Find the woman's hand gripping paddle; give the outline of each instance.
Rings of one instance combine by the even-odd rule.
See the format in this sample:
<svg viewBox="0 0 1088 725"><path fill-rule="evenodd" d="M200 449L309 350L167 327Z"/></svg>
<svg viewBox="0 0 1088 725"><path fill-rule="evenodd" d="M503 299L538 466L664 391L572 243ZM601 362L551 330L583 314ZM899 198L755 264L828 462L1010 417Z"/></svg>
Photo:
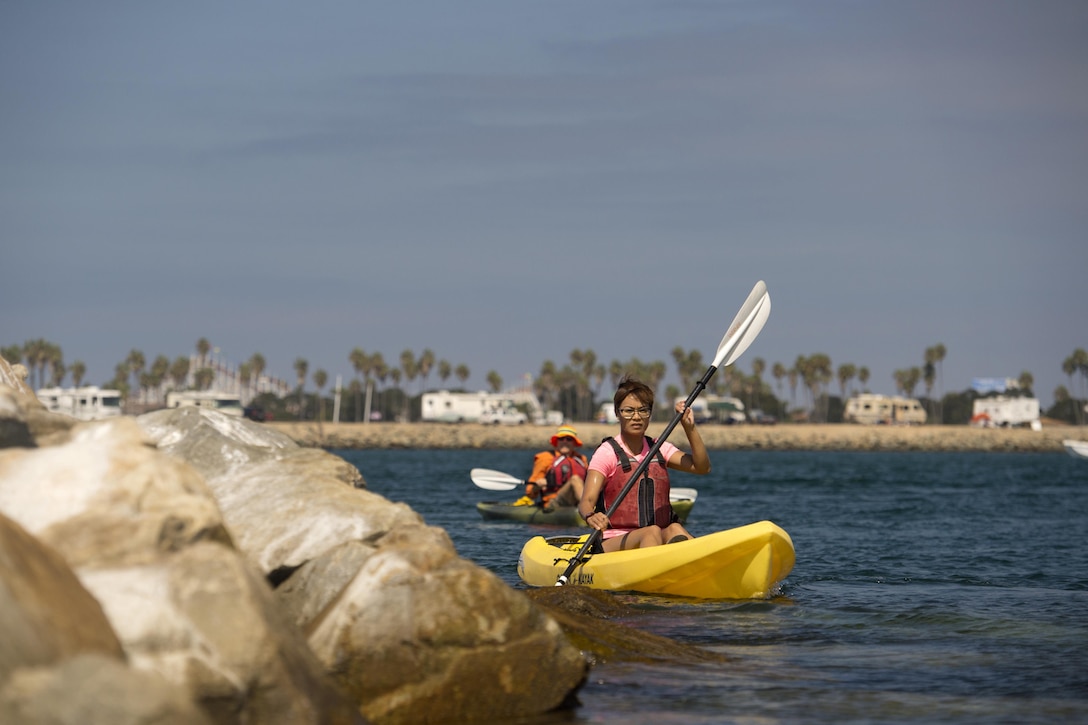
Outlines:
<svg viewBox="0 0 1088 725"><path fill-rule="evenodd" d="M764 281L758 281L722 339L712 364L687 398L683 409L676 413L643 460L604 514L610 519L631 488L643 475L663 442L667 439L686 411L704 389L718 368L732 364L750 345L762 330L770 311L770 299ZM572 557L563 573L557 579L556 586L563 586L568 583L570 576L601 534L599 530L594 529L577 553Z"/></svg>

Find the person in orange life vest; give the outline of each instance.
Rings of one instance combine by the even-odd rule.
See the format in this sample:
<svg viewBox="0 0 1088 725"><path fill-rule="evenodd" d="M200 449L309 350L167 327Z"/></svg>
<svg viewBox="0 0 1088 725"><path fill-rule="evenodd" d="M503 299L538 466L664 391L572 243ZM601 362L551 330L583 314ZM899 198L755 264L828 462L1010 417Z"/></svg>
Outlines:
<svg viewBox="0 0 1088 725"><path fill-rule="evenodd" d="M583 445L574 428L566 424L559 428L550 440L552 449L535 454L533 470L526 482L526 497L531 500L541 499L544 510L549 511L559 506L576 506L581 498L587 467L587 459L585 455L575 450Z"/></svg>
<svg viewBox="0 0 1088 725"><path fill-rule="evenodd" d="M642 382L626 375L620 382L614 397L614 408L619 419L620 436L606 439L596 450L591 459L579 507L580 513L591 527L602 532L601 549L605 552L649 547L692 538L673 513L669 499L669 469L705 475L712 469L703 440L696 427L692 409L684 410L683 400L676 404L676 412L683 412L680 422L692 451L688 454L669 442L663 442L641 481L632 487L610 519L605 513L634 471L649 452L654 442L646 435L655 399L653 391Z"/></svg>

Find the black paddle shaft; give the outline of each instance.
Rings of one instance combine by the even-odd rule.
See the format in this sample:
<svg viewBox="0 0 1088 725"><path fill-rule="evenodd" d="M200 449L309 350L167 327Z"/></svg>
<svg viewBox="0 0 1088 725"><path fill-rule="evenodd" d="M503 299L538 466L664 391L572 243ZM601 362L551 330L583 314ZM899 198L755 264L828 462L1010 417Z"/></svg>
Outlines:
<svg viewBox="0 0 1088 725"><path fill-rule="evenodd" d="M717 366L711 365L686 399L683 409L675 414L670 422L656 440L648 453L635 470L605 513L606 517L610 519L625 497L634 485L645 473L653 458L659 450L662 444L669 436L698 396L706 387L709 381L717 370ZM563 586L568 583L570 576L602 532L594 528L586 541L570 561L567 567L557 580L556 586Z"/></svg>

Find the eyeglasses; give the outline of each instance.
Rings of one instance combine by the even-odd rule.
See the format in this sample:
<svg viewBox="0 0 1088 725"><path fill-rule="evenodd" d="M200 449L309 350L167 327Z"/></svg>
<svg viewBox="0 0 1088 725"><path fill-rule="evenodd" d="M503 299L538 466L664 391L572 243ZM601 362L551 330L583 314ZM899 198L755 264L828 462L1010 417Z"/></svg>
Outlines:
<svg viewBox="0 0 1088 725"><path fill-rule="evenodd" d="M569 436L562 436L557 438L557 442L567 442L574 443L575 439L573 437Z"/></svg>
<svg viewBox="0 0 1088 725"><path fill-rule="evenodd" d="M637 409L633 408L623 408L619 410L619 415L625 419L631 419L637 416L641 418L649 418L652 412L652 408L648 407L642 407Z"/></svg>

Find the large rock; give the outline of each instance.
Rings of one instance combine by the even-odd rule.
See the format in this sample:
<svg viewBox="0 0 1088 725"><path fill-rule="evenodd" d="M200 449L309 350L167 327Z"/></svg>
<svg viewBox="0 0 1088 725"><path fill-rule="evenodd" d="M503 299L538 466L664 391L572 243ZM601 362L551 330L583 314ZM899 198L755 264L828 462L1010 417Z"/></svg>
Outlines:
<svg viewBox="0 0 1088 725"><path fill-rule="evenodd" d="M0 509L38 539L59 552L103 609L131 664L183 687L214 722L356 722L362 717L331 682L299 632L281 613L262 575L235 550L207 484L194 468L153 448L132 417L74 425L60 446L0 449Z"/></svg>
<svg viewBox="0 0 1088 725"><path fill-rule="evenodd" d="M57 666L20 669L0 687L0 722L27 725L208 725L213 721L189 698L185 690L153 673L134 669L112 658L96 654L81 654L61 662Z"/></svg>
<svg viewBox="0 0 1088 725"><path fill-rule="evenodd" d="M218 501L234 541L277 585L284 608L304 631L315 654L372 721L389 723L499 718L543 712L560 706L583 682L589 665L549 616L493 574L458 556L446 532L427 525L408 507L359 488L362 476L342 459L319 450L301 448L266 427L203 410L160 411L140 417L139 422L161 449L198 465Z"/></svg>
<svg viewBox="0 0 1088 725"><path fill-rule="evenodd" d="M123 653L113 666L100 664L117 653L62 649L51 664L29 656L0 677L0 718L67 722L82 710L113 714L119 701L142 689L154 697L119 720L139 723L158 701L168 714L193 701L212 722L355 722L365 715L378 722L456 721L533 715L559 707L584 683L589 664L547 614L489 572L459 557L444 531L428 526L408 507L367 491L358 471L341 459L319 450L303 448L261 426L213 412L184 409L86 424L48 413L27 393L0 383L0 509L39 542L57 552L100 607ZM136 676L109 688L90 675L120 669ZM67 709L52 701L59 690L71 690L76 705ZM31 636L31 650L57 648Z"/></svg>
<svg viewBox="0 0 1088 725"><path fill-rule="evenodd" d="M51 665L80 653L98 653L123 662L124 656L121 644L99 604L82 585L61 556L53 549L32 536L8 517L0 515L0 640L4 643L0 651L0 683L20 668Z"/></svg>
<svg viewBox="0 0 1088 725"><path fill-rule="evenodd" d="M250 421L196 408L186 408L148 413L137 420L161 450L193 464L203 474L238 545L267 574L278 580L303 564L347 541L372 541L394 528L424 525L421 517L404 504L393 502L359 487L365 485L358 470L341 458L320 450L300 447L284 435Z"/></svg>
<svg viewBox="0 0 1088 725"><path fill-rule="evenodd" d="M153 673L130 668L120 642L98 602L90 595L58 553L33 537L12 520L0 514L0 640L5 644L0 650L0 722L87 725L91 723L205 723L209 721L182 688Z"/></svg>

